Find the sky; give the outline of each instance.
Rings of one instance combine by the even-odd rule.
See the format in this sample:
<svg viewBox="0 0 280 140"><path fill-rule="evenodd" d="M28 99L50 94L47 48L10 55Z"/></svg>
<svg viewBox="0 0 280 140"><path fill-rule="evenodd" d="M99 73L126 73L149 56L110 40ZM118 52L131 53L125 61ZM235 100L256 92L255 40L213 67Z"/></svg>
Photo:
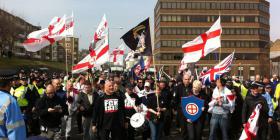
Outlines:
<svg viewBox="0 0 280 140"><path fill-rule="evenodd" d="M44 28L48 25L52 18L56 16L63 16L64 14L71 15L73 10L75 23L74 36L79 38L80 49L87 49L94 33L103 15L106 14L107 19L110 30L109 40L111 49L115 48L124 42L119 38L129 30L148 17L150 17L151 29L153 33L153 26L154 8L156 4L157 0L0 0L0 7L5 10L11 13L24 19L28 22L34 25L38 25ZM268 0L271 5L270 9L271 15L270 24L271 22L271 40L274 41L277 39L280 39L280 14L279 16L280 10L279 6L280 4L280 0ZM123 27L123 29L116 29L120 27Z"/></svg>

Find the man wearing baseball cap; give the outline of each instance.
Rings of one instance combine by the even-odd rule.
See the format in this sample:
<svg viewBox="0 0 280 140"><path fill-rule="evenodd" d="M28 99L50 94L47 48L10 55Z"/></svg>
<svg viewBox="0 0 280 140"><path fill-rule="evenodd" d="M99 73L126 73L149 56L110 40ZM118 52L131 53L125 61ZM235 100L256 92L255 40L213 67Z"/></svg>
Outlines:
<svg viewBox="0 0 280 140"><path fill-rule="evenodd" d="M263 97L260 89L264 88L263 87L263 85L259 82L253 82L252 85L251 83L250 92L245 99L243 104L242 113L242 121L244 128L247 122L247 121L254 110L256 106L256 105L261 104L262 106L260 111L260 115L257 124L259 127L256 137L256 139L261 140L262 140L266 139L267 135L268 121L268 114L269 110L267 102L265 98Z"/></svg>

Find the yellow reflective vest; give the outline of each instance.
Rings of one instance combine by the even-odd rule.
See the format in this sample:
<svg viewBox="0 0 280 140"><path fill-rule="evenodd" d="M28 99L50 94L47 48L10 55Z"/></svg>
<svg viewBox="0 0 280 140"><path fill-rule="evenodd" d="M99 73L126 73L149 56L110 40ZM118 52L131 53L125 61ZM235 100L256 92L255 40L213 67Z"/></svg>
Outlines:
<svg viewBox="0 0 280 140"><path fill-rule="evenodd" d="M21 86L14 90L14 92L13 97L14 95L17 99L18 104L20 107L24 107L28 106L28 101L25 97L27 90L28 87L26 87L22 85L23 86Z"/></svg>
<svg viewBox="0 0 280 140"><path fill-rule="evenodd" d="M35 85L37 84L34 84L35 88L36 88L38 93L39 93L40 97L43 97L45 91L44 88L39 88Z"/></svg>
<svg viewBox="0 0 280 140"><path fill-rule="evenodd" d="M248 90L244 85L240 83L235 83L237 82L233 81L233 85L237 87L240 87L241 89L241 94L244 101L247 95L248 91Z"/></svg>

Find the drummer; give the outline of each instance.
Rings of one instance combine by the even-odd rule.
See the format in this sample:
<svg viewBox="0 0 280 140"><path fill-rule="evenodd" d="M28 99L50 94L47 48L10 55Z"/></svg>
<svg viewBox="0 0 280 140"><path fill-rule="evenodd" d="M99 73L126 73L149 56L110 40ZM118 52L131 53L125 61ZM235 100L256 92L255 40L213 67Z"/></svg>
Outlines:
<svg viewBox="0 0 280 140"><path fill-rule="evenodd" d="M135 127L134 129L129 122L132 115L139 111L140 111L139 105L141 104L141 100L136 93L133 92L133 85L127 84L126 86L126 90L125 97L126 95L124 102L125 107L126 121L126 127L125 125L126 131L126 139L129 140L134 140ZM128 96L130 97L127 97Z"/></svg>

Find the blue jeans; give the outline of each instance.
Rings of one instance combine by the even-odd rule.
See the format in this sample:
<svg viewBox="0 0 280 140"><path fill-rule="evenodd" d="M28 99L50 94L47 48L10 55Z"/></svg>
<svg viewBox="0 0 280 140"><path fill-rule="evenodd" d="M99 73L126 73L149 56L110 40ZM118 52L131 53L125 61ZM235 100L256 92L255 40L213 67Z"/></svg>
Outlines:
<svg viewBox="0 0 280 140"><path fill-rule="evenodd" d="M221 129L222 137L223 140L229 140L228 134L229 130L229 115L227 114L220 115L218 114L212 114L211 120L210 123L210 133L209 140L216 140L217 138L217 129L219 128Z"/></svg>
<svg viewBox="0 0 280 140"><path fill-rule="evenodd" d="M161 134L162 136L163 127L164 123L159 121L160 122L156 122L156 123L152 121L149 121L149 123L151 131L151 140L160 140Z"/></svg>

